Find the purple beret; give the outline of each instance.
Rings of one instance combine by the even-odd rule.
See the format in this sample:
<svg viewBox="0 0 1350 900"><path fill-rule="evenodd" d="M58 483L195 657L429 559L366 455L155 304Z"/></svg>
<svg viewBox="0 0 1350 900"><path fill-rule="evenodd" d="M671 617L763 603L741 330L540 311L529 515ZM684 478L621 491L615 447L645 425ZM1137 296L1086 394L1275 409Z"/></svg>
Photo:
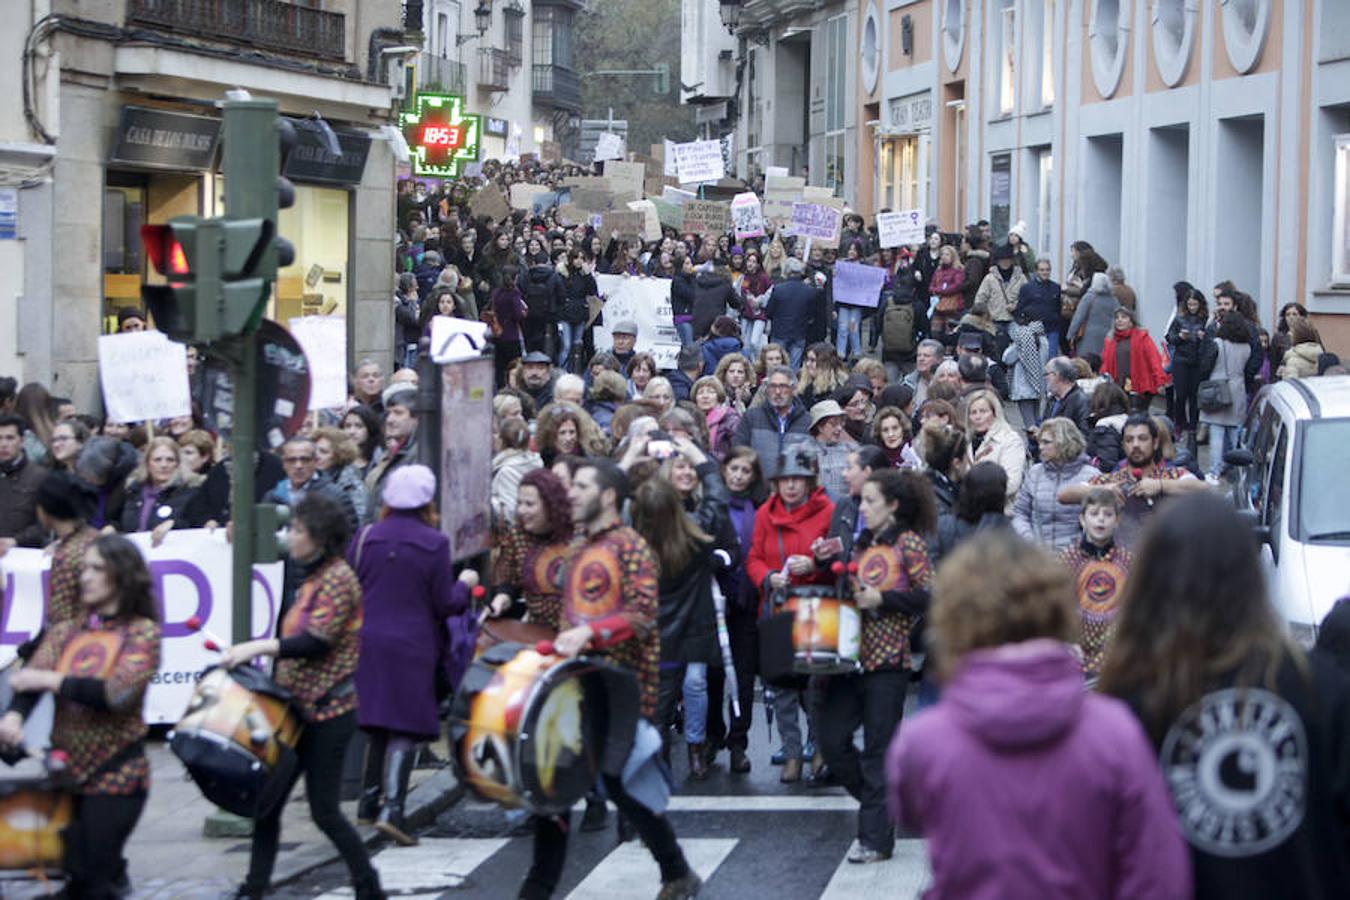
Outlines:
<svg viewBox="0 0 1350 900"><path fill-rule="evenodd" d="M382 495L383 503L392 509L401 510L419 509L431 502L435 496L436 479L432 471L426 466L413 464L398 467L389 475Z"/></svg>

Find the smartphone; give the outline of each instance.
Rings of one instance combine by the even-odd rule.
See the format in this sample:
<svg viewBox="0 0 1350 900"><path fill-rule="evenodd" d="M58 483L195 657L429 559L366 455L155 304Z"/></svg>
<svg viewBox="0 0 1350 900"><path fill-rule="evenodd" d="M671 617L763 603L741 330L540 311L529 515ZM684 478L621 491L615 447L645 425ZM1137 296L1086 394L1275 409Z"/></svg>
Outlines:
<svg viewBox="0 0 1350 900"><path fill-rule="evenodd" d="M665 439L658 439L648 441L646 448L646 455L652 459L663 460L670 458L677 455L677 450L671 440Z"/></svg>

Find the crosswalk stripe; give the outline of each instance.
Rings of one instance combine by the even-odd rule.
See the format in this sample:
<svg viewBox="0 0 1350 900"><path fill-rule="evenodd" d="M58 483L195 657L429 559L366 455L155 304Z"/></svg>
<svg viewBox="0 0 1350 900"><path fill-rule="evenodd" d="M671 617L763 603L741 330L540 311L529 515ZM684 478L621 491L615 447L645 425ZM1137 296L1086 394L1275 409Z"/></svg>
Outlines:
<svg viewBox="0 0 1350 900"><path fill-rule="evenodd" d="M712 796L677 795L671 798L667 812L776 812L857 811L859 803L846 794L816 794L812 795Z"/></svg>
<svg viewBox="0 0 1350 900"><path fill-rule="evenodd" d="M638 840L624 843L607 855L568 896L568 900L632 900L641 896L655 897L660 889L660 876L658 867L650 852ZM690 866L706 881L738 843L737 839L695 839L680 839L680 845Z"/></svg>
<svg viewBox="0 0 1350 900"><path fill-rule="evenodd" d="M388 848L372 857L372 862L379 873L382 887L388 892L397 894L403 900L432 900L450 889L459 887L476 868L509 843L510 839L422 838L417 846ZM352 887L343 887L322 895L318 900L347 900L353 896Z"/></svg>
<svg viewBox="0 0 1350 900"><path fill-rule="evenodd" d="M863 865L848 862L846 854L818 900L855 900L859 897L883 896L897 900L913 900L920 897L932 879L923 840L902 840L896 842L891 860Z"/></svg>

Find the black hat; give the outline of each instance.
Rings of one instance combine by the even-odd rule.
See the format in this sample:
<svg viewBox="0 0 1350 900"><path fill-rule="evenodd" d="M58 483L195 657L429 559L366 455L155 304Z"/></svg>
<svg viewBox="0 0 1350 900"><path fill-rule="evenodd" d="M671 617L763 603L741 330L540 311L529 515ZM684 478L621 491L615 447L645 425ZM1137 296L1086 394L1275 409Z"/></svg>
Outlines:
<svg viewBox="0 0 1350 900"><path fill-rule="evenodd" d="M119 331L127 321L131 319L137 319L142 321L146 321L146 314L136 307L123 307L118 310L117 317Z"/></svg>
<svg viewBox="0 0 1350 900"><path fill-rule="evenodd" d="M541 351L536 350L528 352L522 359L522 364L543 364L552 365L552 359L545 353Z"/></svg>
<svg viewBox="0 0 1350 900"><path fill-rule="evenodd" d="M49 473L39 487L36 499L36 505L53 518L61 520L86 520L93 509L96 499L94 492L87 484L68 471L58 470Z"/></svg>
<svg viewBox="0 0 1350 900"><path fill-rule="evenodd" d="M1003 259L1014 259L1015 253L1010 244L1004 243L995 247L992 252L992 256L995 261Z"/></svg>
<svg viewBox="0 0 1350 900"><path fill-rule="evenodd" d="M818 477L818 460L814 451L805 446L789 447L778 455L775 468L771 478L802 477L814 480Z"/></svg>

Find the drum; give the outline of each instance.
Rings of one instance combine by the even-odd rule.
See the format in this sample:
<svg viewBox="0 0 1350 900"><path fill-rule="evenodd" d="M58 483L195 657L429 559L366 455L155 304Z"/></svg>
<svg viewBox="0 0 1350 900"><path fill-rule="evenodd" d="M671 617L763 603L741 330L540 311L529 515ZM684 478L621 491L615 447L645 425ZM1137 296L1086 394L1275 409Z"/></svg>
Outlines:
<svg viewBox="0 0 1350 900"><path fill-rule="evenodd" d="M35 756L21 752L5 758L6 765L0 767L0 870L57 872L61 869L63 857L62 831L71 823L73 816L73 797L67 790L64 766L55 765L52 755L42 752L49 744L54 706L51 696L44 694L24 723L24 744ZM8 677L12 669L8 667L0 674L0 706L7 707L9 702Z"/></svg>
<svg viewBox="0 0 1350 900"><path fill-rule="evenodd" d="M253 666L240 666L233 669L209 668L197 684L185 715L169 734L170 747L209 801L234 814L251 818L264 816L282 799L292 780L297 763L295 748L303 724L288 692L276 685L266 674Z"/></svg>
<svg viewBox="0 0 1350 900"><path fill-rule="evenodd" d="M843 674L857 671L860 651L860 622L857 609L848 601L838 598L835 588L820 586L799 586L788 589L783 611L792 614L793 670L799 674L818 675Z"/></svg>
<svg viewBox="0 0 1350 900"><path fill-rule="evenodd" d="M536 648L507 642L489 648L476 659L465 676L453 703L450 728L451 754L460 777L478 796L508 807L524 807L548 816L568 810L595 784L599 771L610 771L606 760L625 759L632 741L638 714L637 682L631 674L598 661L543 655Z"/></svg>
<svg viewBox="0 0 1350 900"><path fill-rule="evenodd" d="M475 658L495 645L508 642L529 645L533 645L539 642L552 640L557 634L554 630L543 625L510 618L487 618L479 625L475 649Z"/></svg>

